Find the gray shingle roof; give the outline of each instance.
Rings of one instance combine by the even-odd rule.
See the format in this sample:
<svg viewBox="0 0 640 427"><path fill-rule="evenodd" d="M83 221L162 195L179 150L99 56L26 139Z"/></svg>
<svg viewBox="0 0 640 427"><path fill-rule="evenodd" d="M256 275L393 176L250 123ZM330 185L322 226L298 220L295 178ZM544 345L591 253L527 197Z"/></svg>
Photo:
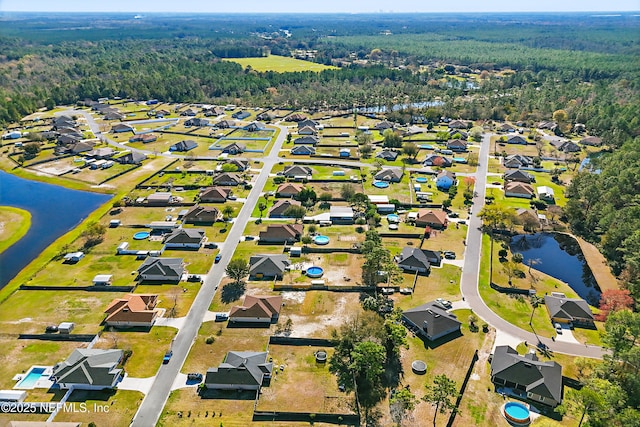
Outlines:
<svg viewBox="0 0 640 427"><path fill-rule="evenodd" d="M234 351L230 351L226 356L224 362L217 368L211 368L207 371L205 379L205 384L244 385L256 386L258 389L262 384L265 376L270 376L273 368L273 364L267 361L266 363L268 352Z"/></svg>
<svg viewBox="0 0 640 427"><path fill-rule="evenodd" d="M88 385L109 387L113 385L115 378L121 374L122 370L116 368L123 356L123 350L76 349L66 360L55 365L53 369L53 375L56 379L56 383L75 384L84 384Z"/></svg>
<svg viewBox="0 0 640 427"><path fill-rule="evenodd" d="M554 318L563 318L571 321L574 319L589 319L594 320L594 318L588 303L584 300L578 298L574 299L563 297L558 297L547 295L545 298L545 303L551 317Z"/></svg>
<svg viewBox="0 0 640 427"><path fill-rule="evenodd" d="M448 331L459 330L461 323L453 314L449 313L436 305L433 301L403 312L403 318L424 331L428 337L437 337Z"/></svg>

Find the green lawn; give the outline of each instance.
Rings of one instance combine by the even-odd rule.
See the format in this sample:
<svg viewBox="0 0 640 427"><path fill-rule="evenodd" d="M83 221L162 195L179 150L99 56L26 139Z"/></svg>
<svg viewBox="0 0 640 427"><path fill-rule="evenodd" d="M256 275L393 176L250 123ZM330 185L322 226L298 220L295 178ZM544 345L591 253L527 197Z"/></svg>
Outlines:
<svg viewBox="0 0 640 427"><path fill-rule="evenodd" d="M144 396L142 393L135 391L121 390L107 391L89 391L77 390L72 393L67 402L85 402L87 406L87 412L75 411L60 411L55 418L55 422L81 422L83 426L94 421L96 426L121 426L128 425L133 418Z"/></svg>
<svg viewBox="0 0 640 427"><path fill-rule="evenodd" d="M294 58L275 55L264 57L240 58L225 59L225 61L235 62L240 64L244 68L250 67L255 70L261 72L266 71L285 72L308 71L318 72L328 69L337 69L337 67L329 66L324 65L302 60L299 60Z"/></svg>
<svg viewBox="0 0 640 427"><path fill-rule="evenodd" d="M25 210L8 206L0 206L0 254L13 244L21 239L28 231L31 225L31 213Z"/></svg>

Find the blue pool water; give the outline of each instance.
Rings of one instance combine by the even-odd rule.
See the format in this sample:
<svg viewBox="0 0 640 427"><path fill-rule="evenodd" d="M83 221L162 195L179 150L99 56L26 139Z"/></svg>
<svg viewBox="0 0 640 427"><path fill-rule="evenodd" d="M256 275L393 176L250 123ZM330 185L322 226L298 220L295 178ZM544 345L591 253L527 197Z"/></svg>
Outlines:
<svg viewBox="0 0 640 427"><path fill-rule="evenodd" d="M314 238L314 242L319 245L324 245L328 244L330 240L328 236L320 235L319 235Z"/></svg>
<svg viewBox="0 0 640 427"><path fill-rule="evenodd" d="M433 150L435 148L431 145L426 144L424 145L420 145L420 148L425 149Z"/></svg>
<svg viewBox="0 0 640 427"><path fill-rule="evenodd" d="M427 178L423 177L419 177L414 180L418 183L425 183L427 182Z"/></svg>
<svg viewBox="0 0 640 427"><path fill-rule="evenodd" d="M373 181L373 186L377 187L378 188L387 188L389 187L389 183L384 181L375 181L374 183Z"/></svg>
<svg viewBox="0 0 640 427"><path fill-rule="evenodd" d="M516 420L523 420L523 421L528 419L530 414L529 410L522 404L515 402L509 402L504 406L505 413L511 417Z"/></svg>
<svg viewBox="0 0 640 427"><path fill-rule="evenodd" d="M307 276L313 278L317 278L322 276L323 274L323 269L320 267L314 266L307 269Z"/></svg>
<svg viewBox="0 0 640 427"><path fill-rule="evenodd" d="M44 368L32 368L26 376L20 381L16 387L27 389L30 389L34 387L36 383L42 376L45 370Z"/></svg>
<svg viewBox="0 0 640 427"><path fill-rule="evenodd" d="M143 240L148 238L150 234L151 233L144 231L146 232L138 232L134 234L133 239L138 240Z"/></svg>
<svg viewBox="0 0 640 427"><path fill-rule="evenodd" d="M399 216L395 214L391 214L387 215L387 220L390 222L396 223L399 222Z"/></svg>

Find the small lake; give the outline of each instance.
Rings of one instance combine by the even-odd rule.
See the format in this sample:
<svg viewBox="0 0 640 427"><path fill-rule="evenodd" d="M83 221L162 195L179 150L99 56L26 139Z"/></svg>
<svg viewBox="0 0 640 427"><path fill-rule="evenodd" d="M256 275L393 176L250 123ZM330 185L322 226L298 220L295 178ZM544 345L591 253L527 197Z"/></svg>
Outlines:
<svg viewBox="0 0 640 427"><path fill-rule="evenodd" d="M4 286L47 247L58 238L75 227L93 211L109 200L113 196L83 191L72 190L59 186L25 179L0 171L0 205L11 206L29 211L32 216L32 223L27 233L17 242L0 254L0 289Z"/></svg>
<svg viewBox="0 0 640 427"><path fill-rule="evenodd" d="M524 266L528 265L529 260L533 260L535 269L565 282L582 298L591 304L597 306L600 298L600 289L592 273L585 260L579 245L575 239L565 234L549 233L538 233L531 235L519 235L512 238L510 245L511 251L521 253L524 258Z"/></svg>

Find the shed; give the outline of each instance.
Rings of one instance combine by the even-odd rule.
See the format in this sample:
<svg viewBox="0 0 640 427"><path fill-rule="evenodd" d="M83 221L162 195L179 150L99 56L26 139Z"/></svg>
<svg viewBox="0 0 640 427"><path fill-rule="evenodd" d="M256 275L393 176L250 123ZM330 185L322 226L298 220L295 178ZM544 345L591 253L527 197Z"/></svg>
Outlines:
<svg viewBox="0 0 640 427"><path fill-rule="evenodd" d="M396 208L394 204L378 204L377 207L377 212L380 213L391 213L395 212Z"/></svg>
<svg viewBox="0 0 640 427"><path fill-rule="evenodd" d="M0 402L20 402L24 401L27 395L27 391L17 390L0 390Z"/></svg>
<svg viewBox="0 0 640 427"><path fill-rule="evenodd" d="M84 256L84 252L72 252L74 253L69 253L65 255L64 256L64 260L67 262L77 262L81 260Z"/></svg>
<svg viewBox="0 0 640 427"><path fill-rule="evenodd" d="M109 226L111 227L109 228L115 228L121 225L121 220L117 219L112 219L114 220L110 220Z"/></svg>
<svg viewBox="0 0 640 427"><path fill-rule="evenodd" d="M302 253L302 247L299 247L295 246L290 248L290 252L289 253L291 257L300 257Z"/></svg>
<svg viewBox="0 0 640 427"><path fill-rule="evenodd" d="M99 274L94 277L92 281L95 286L106 286L111 285L112 278L112 274Z"/></svg>
<svg viewBox="0 0 640 427"><path fill-rule="evenodd" d="M122 254L126 252L128 250L129 244L128 242L122 242L117 248L117 254Z"/></svg>
<svg viewBox="0 0 640 427"><path fill-rule="evenodd" d="M64 334L69 334L74 328L75 327L75 323L71 322L63 322L58 325L58 329L59 333Z"/></svg>

